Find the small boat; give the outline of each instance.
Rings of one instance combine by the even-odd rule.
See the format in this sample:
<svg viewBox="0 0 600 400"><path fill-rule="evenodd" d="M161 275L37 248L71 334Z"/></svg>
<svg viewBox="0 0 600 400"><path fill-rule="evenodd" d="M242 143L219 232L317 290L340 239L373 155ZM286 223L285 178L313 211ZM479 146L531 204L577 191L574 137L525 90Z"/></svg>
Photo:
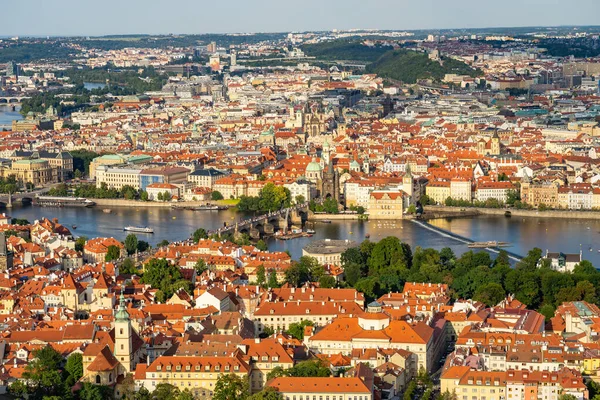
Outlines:
<svg viewBox="0 0 600 400"><path fill-rule="evenodd" d="M323 223L331 223L332 221L328 219L325 219L320 221Z"/></svg>
<svg viewBox="0 0 600 400"><path fill-rule="evenodd" d="M77 229L77 226L76 225L72 225L72 229Z"/></svg>
<svg viewBox="0 0 600 400"><path fill-rule="evenodd" d="M366 239L370 238L370 234L368 232L366 235L365 233L365 238L368 238Z"/></svg>
<svg viewBox="0 0 600 400"><path fill-rule="evenodd" d="M510 246L510 244L506 242L491 241L487 241L485 242L475 242L468 244L469 249L470 248L491 248L506 247Z"/></svg>
<svg viewBox="0 0 600 400"><path fill-rule="evenodd" d="M103 209L103 212L108 214L112 212L112 210L110 209Z"/></svg>
<svg viewBox="0 0 600 400"><path fill-rule="evenodd" d="M146 227L142 227L128 226L123 228L124 231L134 232L143 233L154 233L154 231L152 228Z"/></svg>
<svg viewBox="0 0 600 400"><path fill-rule="evenodd" d="M306 233L311 234L315 234L316 232L315 230L311 229L306 229Z"/></svg>

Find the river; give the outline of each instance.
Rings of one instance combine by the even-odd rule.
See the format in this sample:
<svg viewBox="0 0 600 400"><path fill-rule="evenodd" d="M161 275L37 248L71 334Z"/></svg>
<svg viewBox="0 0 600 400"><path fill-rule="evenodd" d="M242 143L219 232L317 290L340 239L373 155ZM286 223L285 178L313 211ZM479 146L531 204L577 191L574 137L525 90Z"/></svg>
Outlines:
<svg viewBox="0 0 600 400"><path fill-rule="evenodd" d="M106 236L124 240L128 232L123 231L124 226L148 226L154 228L155 234L138 234L139 238L154 245L164 239L171 241L187 239L196 228L215 229L242 217L232 211L201 211L173 210L165 208L112 208L112 213L106 214L99 208L43 208L32 206L25 206L6 211L11 217L25 218L32 222L42 217L58 218L61 223L70 228L76 223L77 229L72 230L75 235L91 237ZM568 253L579 252L581 243L584 258L600 267L600 220L579 220L536 218L510 218L494 216L479 216L471 218L438 219L427 222L434 227L477 241L497 240L512 243L506 250L518 255L525 255L533 247ZM329 224L314 222L315 235L311 238L301 238L288 241L268 240L269 249L273 251L289 250L293 258L298 259L302 254L302 247L316 239L348 239L361 242L368 233L373 242L388 236L396 236L414 247L419 246L440 249L444 247L451 247L457 255L468 250L467 244L448 235L442 234L424 225L409 220L391 221L354 221L334 221Z"/></svg>
<svg viewBox="0 0 600 400"><path fill-rule="evenodd" d="M21 107L18 105L15 106L15 111L12 111L12 105L0 104L0 131L2 126L11 126L13 120L20 120L23 118L19 112Z"/></svg>

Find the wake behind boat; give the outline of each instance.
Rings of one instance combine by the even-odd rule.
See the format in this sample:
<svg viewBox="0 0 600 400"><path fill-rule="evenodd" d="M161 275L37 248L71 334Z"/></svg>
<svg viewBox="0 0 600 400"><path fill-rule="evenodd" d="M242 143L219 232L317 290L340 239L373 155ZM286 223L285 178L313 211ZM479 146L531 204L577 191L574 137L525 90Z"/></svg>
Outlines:
<svg viewBox="0 0 600 400"><path fill-rule="evenodd" d="M123 228L124 231L134 232L141 233L150 233L148 234L154 233L154 230L152 228L146 227L142 227L128 226Z"/></svg>

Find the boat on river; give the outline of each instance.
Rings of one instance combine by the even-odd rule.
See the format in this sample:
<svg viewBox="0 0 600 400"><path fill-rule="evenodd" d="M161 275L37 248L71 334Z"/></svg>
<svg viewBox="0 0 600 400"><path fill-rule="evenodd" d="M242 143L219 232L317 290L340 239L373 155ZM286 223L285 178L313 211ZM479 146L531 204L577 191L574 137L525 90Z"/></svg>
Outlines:
<svg viewBox="0 0 600 400"><path fill-rule="evenodd" d="M91 200L84 198L77 197L59 196L36 196L33 200L33 204L38 206L53 207L93 207L96 203Z"/></svg>
<svg viewBox="0 0 600 400"><path fill-rule="evenodd" d="M140 233L147 233L151 234L155 232L154 231L152 228L146 227L127 226L122 229L125 231Z"/></svg>

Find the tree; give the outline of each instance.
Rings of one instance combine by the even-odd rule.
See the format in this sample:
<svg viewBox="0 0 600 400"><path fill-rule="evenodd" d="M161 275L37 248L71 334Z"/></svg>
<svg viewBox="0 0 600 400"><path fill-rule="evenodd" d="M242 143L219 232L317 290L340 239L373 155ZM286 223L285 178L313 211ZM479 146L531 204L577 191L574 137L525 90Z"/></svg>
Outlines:
<svg viewBox="0 0 600 400"><path fill-rule="evenodd" d="M503 287L498 283L491 282L481 286L476 289L473 299L481 302L491 307L496 305L500 302L506 297L506 293Z"/></svg>
<svg viewBox="0 0 600 400"><path fill-rule="evenodd" d="M159 201L163 201L164 197L163 199L163 194L162 192L158 192L156 198Z"/></svg>
<svg viewBox="0 0 600 400"><path fill-rule="evenodd" d="M205 229L203 228L198 228L193 234L193 240L196 244L197 243L202 239L207 239L208 237L208 235Z"/></svg>
<svg viewBox="0 0 600 400"><path fill-rule="evenodd" d="M175 386L167 383L159 383L156 387L152 394L152 399L161 400L176 400L180 393L179 389Z"/></svg>
<svg viewBox="0 0 600 400"><path fill-rule="evenodd" d="M169 191L165 191L163 194L163 201L166 202L171 200L172 196L170 192Z"/></svg>
<svg viewBox="0 0 600 400"><path fill-rule="evenodd" d="M126 258L123 262L119 269L120 274L129 275L133 275L138 273L137 269L135 265L135 264L131 258Z"/></svg>
<svg viewBox="0 0 600 400"><path fill-rule="evenodd" d="M332 198L328 198L323 201L323 208L326 213L333 214L338 214L339 212L339 205L337 201Z"/></svg>
<svg viewBox="0 0 600 400"><path fill-rule="evenodd" d="M88 382L83 382L81 390L77 393L80 400L103 400L112 398L112 388L105 386L98 385L92 384Z"/></svg>
<svg viewBox="0 0 600 400"><path fill-rule="evenodd" d="M293 337L299 340L303 340L304 336L305 327L310 326L314 326L313 322L309 320L303 320L303 321L296 323L291 323L288 328L287 333Z"/></svg>
<svg viewBox="0 0 600 400"><path fill-rule="evenodd" d="M306 201L305 197L302 195L297 195L295 198L296 205L297 204L304 204Z"/></svg>
<svg viewBox="0 0 600 400"><path fill-rule="evenodd" d="M67 359L65 366L65 371L70 375L67 379L67 385L70 386L74 385L83 375L83 367L82 360L83 358L81 353L72 353Z"/></svg>
<svg viewBox="0 0 600 400"><path fill-rule="evenodd" d="M151 247L149 243L147 241L139 240L138 243L137 247L137 251L141 253L146 251L147 250Z"/></svg>
<svg viewBox="0 0 600 400"><path fill-rule="evenodd" d="M579 399L575 396L570 394L563 394L558 397L558 400L577 400Z"/></svg>
<svg viewBox="0 0 600 400"><path fill-rule="evenodd" d="M158 243L157 244L158 247L166 247L171 243L168 240L164 239Z"/></svg>
<svg viewBox="0 0 600 400"><path fill-rule="evenodd" d="M62 356L50 346L46 346L33 352L34 359L28 363L23 374L23 379L27 381L28 391L35 398L41 398L45 396L59 396L62 394L63 382L60 372L60 365L62 362Z"/></svg>
<svg viewBox="0 0 600 400"><path fill-rule="evenodd" d="M216 201L223 200L224 198L222 194L218 191L213 191L211 194L211 199L212 201Z"/></svg>
<svg viewBox="0 0 600 400"><path fill-rule="evenodd" d="M279 287L279 284L277 279L277 275L275 270L271 270L269 274L267 286L270 288L275 288Z"/></svg>
<svg viewBox="0 0 600 400"><path fill-rule="evenodd" d="M87 237L83 236L81 236L77 238L75 242L75 250L81 252L84 250L84 247L87 241Z"/></svg>
<svg viewBox="0 0 600 400"><path fill-rule="evenodd" d="M127 252L129 255L133 254L137 251L138 245L138 239L136 235L134 234L128 234L124 242L125 248Z"/></svg>
<svg viewBox="0 0 600 400"><path fill-rule="evenodd" d="M336 282L335 278L330 275L323 275L319 280L319 287L324 288L333 288L335 287L337 282Z"/></svg>
<svg viewBox="0 0 600 400"><path fill-rule="evenodd" d="M411 214L415 214L416 212L416 206L413 204L412 204L408 207L407 212L407 213Z"/></svg>
<svg viewBox="0 0 600 400"><path fill-rule="evenodd" d="M142 191L140 194L140 200L145 201L149 201L149 196L147 191Z"/></svg>
<svg viewBox="0 0 600 400"><path fill-rule="evenodd" d="M281 393L280 393L275 389L271 387L267 387L261 391L250 396L247 400L283 400L283 397Z"/></svg>
<svg viewBox="0 0 600 400"><path fill-rule="evenodd" d="M145 271L140 282L149 284L154 288L160 291L160 297L159 301L163 302L172 296L176 290L184 288L190 294L192 285L190 281L184 280L178 267L169 263L166 259L158 259L152 258L145 266ZM159 296L157 292L157 299Z"/></svg>
<svg viewBox="0 0 600 400"><path fill-rule="evenodd" d="M248 397L249 393L248 381L246 379L234 374L226 374L219 376L215 385L213 396L213 400L232 400L245 399Z"/></svg>
<svg viewBox="0 0 600 400"><path fill-rule="evenodd" d="M264 240L260 239L255 245L256 248L261 251L267 251L268 249L268 247Z"/></svg>
<svg viewBox="0 0 600 400"><path fill-rule="evenodd" d="M110 245L107 250L107 254L105 256L105 261L108 262L116 260L120 258L120 249L118 246L114 245Z"/></svg>
<svg viewBox="0 0 600 400"><path fill-rule="evenodd" d="M264 288L266 285L266 271L264 265L262 265L262 264L258 266L257 271L257 277L256 284L259 286Z"/></svg>
<svg viewBox="0 0 600 400"><path fill-rule="evenodd" d="M199 259L196 263L194 267L195 271L197 275L200 275L207 270L208 270L208 267L203 259Z"/></svg>

